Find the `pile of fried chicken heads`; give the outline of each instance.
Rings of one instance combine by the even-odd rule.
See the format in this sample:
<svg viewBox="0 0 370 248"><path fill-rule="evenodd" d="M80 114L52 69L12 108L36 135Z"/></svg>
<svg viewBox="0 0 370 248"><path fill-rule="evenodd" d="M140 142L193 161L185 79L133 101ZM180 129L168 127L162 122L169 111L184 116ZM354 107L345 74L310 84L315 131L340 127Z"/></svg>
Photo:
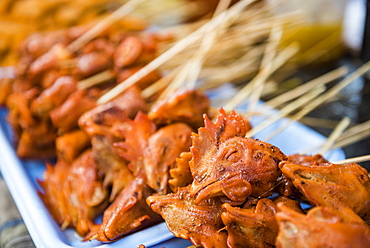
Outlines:
<svg viewBox="0 0 370 248"><path fill-rule="evenodd" d="M8 120L14 131L17 144L17 153L22 158L56 158L56 162L47 162L44 178L39 180L42 189L39 193L51 215L62 228L74 228L85 241L94 239L108 243L164 220L172 233L177 237L190 240L194 245L206 248L239 247L370 247L370 181L367 170L355 163L340 165L331 163L319 155L310 156L298 154L287 156L277 147L259 140L245 137L251 127L250 123L234 111L227 113L221 108L217 114L210 107L210 102L205 93L195 90L179 91L162 101L157 101L151 104L141 96L141 88L160 77L155 72L145 79L126 90L110 102L100 105L96 102L99 97L154 56L157 36L116 32L107 32L96 38L78 51L71 54L65 49L66 45L84 30L68 29L63 34L53 33L32 36L24 43L17 78L11 85L11 92L6 103L9 108ZM85 89L78 89L78 81L109 68L116 73L115 81ZM53 45L61 37L65 38Z"/></svg>

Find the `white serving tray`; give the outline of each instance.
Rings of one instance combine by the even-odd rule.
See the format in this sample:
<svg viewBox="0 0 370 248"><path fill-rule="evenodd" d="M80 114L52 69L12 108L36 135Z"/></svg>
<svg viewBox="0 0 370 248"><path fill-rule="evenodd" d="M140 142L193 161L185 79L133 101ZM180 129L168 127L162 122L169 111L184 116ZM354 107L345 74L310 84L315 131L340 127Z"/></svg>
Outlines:
<svg viewBox="0 0 370 248"><path fill-rule="evenodd" d="M104 244L97 241L87 242L81 242L81 238L72 230L61 231L49 214L41 200L37 194L38 185L35 179L41 179L45 166L42 161L25 161L18 159L12 146L11 132L5 120L6 110L0 108L0 168L3 176L32 238L37 247L41 248L94 247L98 248L103 247L111 248L115 247L136 248L141 244L154 248L164 247L169 248L184 248L192 245L189 241L176 238L169 232L164 222L157 225L135 233L115 242L108 244ZM298 153L307 149L324 143L326 138L309 128L297 122L295 122L268 142L278 147L286 154ZM344 151L337 149L324 156L330 161L336 161L345 159ZM282 123L278 122L256 135L256 137L261 139L278 127ZM251 120L254 125L262 121L259 117Z"/></svg>

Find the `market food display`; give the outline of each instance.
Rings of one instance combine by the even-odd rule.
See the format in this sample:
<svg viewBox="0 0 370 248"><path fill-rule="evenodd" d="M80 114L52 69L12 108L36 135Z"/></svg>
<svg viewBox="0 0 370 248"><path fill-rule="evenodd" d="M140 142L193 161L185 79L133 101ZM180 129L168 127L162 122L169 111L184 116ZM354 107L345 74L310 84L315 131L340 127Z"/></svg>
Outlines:
<svg viewBox="0 0 370 248"><path fill-rule="evenodd" d="M147 29L139 22L132 22L129 28L124 23L116 23L75 51L68 49L70 44L92 28L92 23L44 33L34 33L22 43L15 78L0 79L0 103L9 109L8 120L13 132L17 155L22 159L44 159L47 167L38 182L41 188L38 193L54 220L62 230L73 228L84 242L96 240L109 244L131 234L164 221L171 232L177 237L190 240L194 245L206 248L221 247L302 247L310 237L309 248L331 244L370 246L370 179L367 170L354 162L342 165L329 162L321 155L285 154L276 146L248 135L254 127L244 113L224 108L214 108L205 90L189 87L179 87L167 93L164 86L148 96L142 92L164 79L168 71L177 68L182 54L171 65L165 64L147 74L106 102L98 102L101 98L158 58L160 48L170 46L175 36ZM276 59L273 53L259 53L275 44L277 40L269 40L276 30L270 26L250 40L258 51L254 62L266 63L260 55ZM257 77L263 69L231 76L229 80L239 82L257 73ZM214 66L224 59L225 54L210 52L207 62ZM240 57L232 53L227 62L245 63ZM246 20L239 19L231 31L239 30ZM324 240L315 226L319 226L330 239ZM247 50L252 46L233 46L224 53L242 47ZM213 87L219 85L214 78L208 77ZM292 19L287 18L281 22L285 24ZM262 6L252 5L253 10ZM195 48L190 46L186 53ZM308 221L315 224L304 225Z"/></svg>

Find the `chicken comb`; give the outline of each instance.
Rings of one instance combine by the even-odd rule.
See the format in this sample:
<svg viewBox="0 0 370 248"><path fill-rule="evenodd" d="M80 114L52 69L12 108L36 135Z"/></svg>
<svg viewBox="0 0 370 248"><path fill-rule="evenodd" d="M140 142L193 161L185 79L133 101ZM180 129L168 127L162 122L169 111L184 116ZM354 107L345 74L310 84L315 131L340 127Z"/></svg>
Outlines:
<svg viewBox="0 0 370 248"><path fill-rule="evenodd" d="M136 163L143 157L143 153L146 147L147 147L148 139L156 130L156 126L153 121L149 119L147 115L139 111L134 120L128 120L114 127L119 135L125 140L120 142L116 142L112 145L116 148L118 155L129 161L131 165L130 166L136 167Z"/></svg>
<svg viewBox="0 0 370 248"><path fill-rule="evenodd" d="M176 167L171 169L170 170L170 174L172 178L169 181L169 186L173 192L177 192L178 188L180 187L184 187L190 184L192 184L191 183L193 179L190 171L189 164L189 163L192 158L192 154L189 152L185 152L181 153L179 158L176 158Z"/></svg>
<svg viewBox="0 0 370 248"><path fill-rule="evenodd" d="M229 138L237 136L241 137L245 137L246 133L250 128L250 127L243 118L243 117L232 110L228 116L223 108L220 108L220 114L217 118L216 122L214 123L209 119L207 115L204 115L204 121L205 127L198 128L198 134L193 134L192 137L193 146L191 147L191 151L193 155L193 163L199 160L201 156L211 149L208 148L212 147L216 147L222 142Z"/></svg>

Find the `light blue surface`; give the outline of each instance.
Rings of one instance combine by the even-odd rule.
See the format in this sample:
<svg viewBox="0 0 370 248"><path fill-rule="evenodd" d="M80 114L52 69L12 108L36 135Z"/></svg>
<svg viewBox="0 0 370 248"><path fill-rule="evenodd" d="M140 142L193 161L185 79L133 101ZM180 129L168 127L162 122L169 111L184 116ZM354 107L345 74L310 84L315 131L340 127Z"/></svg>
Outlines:
<svg viewBox="0 0 370 248"><path fill-rule="evenodd" d="M36 246L40 248L87 247L104 247L111 248L116 247L135 248L142 244L154 248L164 247L169 248L178 248L187 247L192 244L188 241L174 238L164 223L139 231L111 244L103 244L99 242L81 242L81 239L71 230L67 230L62 232L52 219L37 193L38 186L36 180L37 178L41 179L45 167L43 162L37 161L22 161L18 159L11 144L11 133L8 126L5 122L5 118L6 110L0 109L0 168L4 178L34 242ZM284 153L289 154L296 153L310 147L322 144L325 140L325 137L313 131L300 123L294 123L285 130L275 137L269 142L280 148ZM342 150L337 149L325 157L331 161L342 160L345 156ZM277 123L257 135L256 138L261 138L276 129ZM252 122L256 125L262 119L253 119Z"/></svg>

